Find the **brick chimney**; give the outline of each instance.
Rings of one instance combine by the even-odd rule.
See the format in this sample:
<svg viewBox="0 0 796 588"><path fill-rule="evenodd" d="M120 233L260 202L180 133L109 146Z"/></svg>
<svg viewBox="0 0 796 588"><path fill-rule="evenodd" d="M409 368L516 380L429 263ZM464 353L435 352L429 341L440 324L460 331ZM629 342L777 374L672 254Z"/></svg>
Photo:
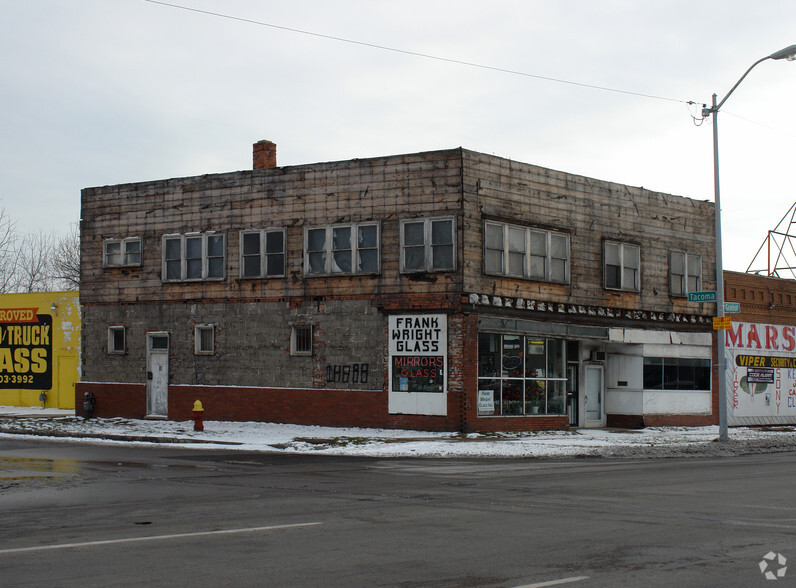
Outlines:
<svg viewBox="0 0 796 588"><path fill-rule="evenodd" d="M276 162L276 144L267 140L261 140L253 145L253 169L269 169L277 167Z"/></svg>

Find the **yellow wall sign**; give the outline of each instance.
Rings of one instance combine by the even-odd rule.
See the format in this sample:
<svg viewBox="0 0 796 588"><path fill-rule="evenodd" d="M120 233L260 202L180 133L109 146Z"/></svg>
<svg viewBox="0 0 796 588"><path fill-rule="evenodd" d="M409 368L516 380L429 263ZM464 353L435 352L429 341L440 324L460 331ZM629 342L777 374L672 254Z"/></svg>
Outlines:
<svg viewBox="0 0 796 588"><path fill-rule="evenodd" d="M730 317L726 316L720 317L713 317L713 330L722 330L731 329L731 321Z"/></svg>
<svg viewBox="0 0 796 588"><path fill-rule="evenodd" d="M15 406L44 406L62 408L74 408L74 386L79 377L78 364L80 341L80 317L77 292L46 292L42 293L0 294L0 404Z"/></svg>

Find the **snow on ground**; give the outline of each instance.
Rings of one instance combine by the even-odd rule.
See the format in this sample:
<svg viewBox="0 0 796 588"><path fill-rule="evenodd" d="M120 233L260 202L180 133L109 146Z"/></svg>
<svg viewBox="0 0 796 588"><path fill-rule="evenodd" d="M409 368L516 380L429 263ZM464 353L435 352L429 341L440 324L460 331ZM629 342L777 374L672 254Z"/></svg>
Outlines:
<svg viewBox="0 0 796 588"><path fill-rule="evenodd" d="M141 420L120 418L86 419L74 416L74 412L36 407L0 407L0 435L21 434L74 439L95 443L163 443L185 447L334 455L389 457L524 457L547 458L593 457L636 458L642 457L721 456L767 452L796 451L795 427L731 428L728 442L718 442L719 427L660 427L637 430L615 429L580 429L569 431L475 434L441 433L405 430L325 427L253 422L208 421L204 423L204 431L194 431L194 421Z"/></svg>

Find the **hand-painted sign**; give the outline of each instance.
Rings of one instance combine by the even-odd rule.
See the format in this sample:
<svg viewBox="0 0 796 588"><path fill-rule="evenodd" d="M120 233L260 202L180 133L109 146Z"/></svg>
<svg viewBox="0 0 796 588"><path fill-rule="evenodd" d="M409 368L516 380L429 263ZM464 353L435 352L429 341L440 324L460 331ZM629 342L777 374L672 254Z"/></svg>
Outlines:
<svg viewBox="0 0 796 588"><path fill-rule="evenodd" d="M441 356L406 356L394 355L392 361L393 389L408 392L444 392L444 374L445 358Z"/></svg>
<svg viewBox="0 0 796 588"><path fill-rule="evenodd" d="M727 353L726 374L728 401L731 409L729 424L762 424L792 422L796 415L796 327L789 325L780 325L761 323L738 322L732 322L731 328L723 332Z"/></svg>
<svg viewBox="0 0 796 588"><path fill-rule="evenodd" d="M391 315L388 320L389 378L389 413L447 415L446 381L447 365L447 316L443 314L417 314L415 315Z"/></svg>
<svg viewBox="0 0 796 588"><path fill-rule="evenodd" d="M0 309L0 389L33 389L48 390L52 388L52 316L43 314L36 314L36 309Z"/></svg>
<svg viewBox="0 0 796 588"><path fill-rule="evenodd" d="M413 316L398 316L390 317L390 353L440 353L446 336L444 331L445 315L415 315Z"/></svg>

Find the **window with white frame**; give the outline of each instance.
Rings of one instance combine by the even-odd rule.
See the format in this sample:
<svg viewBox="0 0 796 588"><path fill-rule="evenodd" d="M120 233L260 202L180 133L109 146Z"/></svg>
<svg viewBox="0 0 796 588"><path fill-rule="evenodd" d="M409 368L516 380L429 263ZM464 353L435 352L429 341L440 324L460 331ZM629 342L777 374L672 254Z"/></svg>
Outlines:
<svg viewBox="0 0 796 588"><path fill-rule="evenodd" d="M261 278L285 276L285 229L250 230L242 231L240 235L240 277L245 278Z"/></svg>
<svg viewBox="0 0 796 588"><path fill-rule="evenodd" d="M701 273L702 265L701 256L682 252L672 251L670 254L670 291L672 296L685 296L690 292L696 292L701 291Z"/></svg>
<svg viewBox="0 0 796 588"><path fill-rule="evenodd" d="M126 327L122 326L110 326L108 329L108 354L124 354L126 351Z"/></svg>
<svg viewBox="0 0 796 588"><path fill-rule="evenodd" d="M569 283L569 235L565 233L538 229L498 222L489 221L485 223L485 273L564 283Z"/></svg>
<svg viewBox="0 0 796 588"><path fill-rule="evenodd" d="M103 263L104 267L118 267L137 266L141 265L141 237L130 237L122 239L106 239L103 243Z"/></svg>
<svg viewBox="0 0 796 588"><path fill-rule="evenodd" d="M401 272L447 271L455 269L455 227L453 218L432 218L430 219L406 220L401 221L400 241L401 251Z"/></svg>
<svg viewBox="0 0 796 588"><path fill-rule="evenodd" d="M379 272L379 223L353 223L349 224L307 228L305 232L305 275L350 274L374 274Z"/></svg>
<svg viewBox="0 0 796 588"><path fill-rule="evenodd" d="M225 260L225 243L224 234L213 233L191 233L179 235L167 235L163 237L163 281L220 280L224 278Z"/></svg>
<svg viewBox="0 0 796 588"><path fill-rule="evenodd" d="M291 347L291 355L311 355L313 348L313 340L312 325L304 324L300 324L291 326L291 339L290 343Z"/></svg>
<svg viewBox="0 0 796 588"><path fill-rule="evenodd" d="M640 291L640 246L612 241L604 241L604 280L605 288L629 291Z"/></svg>
<svg viewBox="0 0 796 588"><path fill-rule="evenodd" d="M195 326L195 347L194 351L196 355L210 355L214 354L215 348L214 336L215 334L215 328L213 324L200 324Z"/></svg>

